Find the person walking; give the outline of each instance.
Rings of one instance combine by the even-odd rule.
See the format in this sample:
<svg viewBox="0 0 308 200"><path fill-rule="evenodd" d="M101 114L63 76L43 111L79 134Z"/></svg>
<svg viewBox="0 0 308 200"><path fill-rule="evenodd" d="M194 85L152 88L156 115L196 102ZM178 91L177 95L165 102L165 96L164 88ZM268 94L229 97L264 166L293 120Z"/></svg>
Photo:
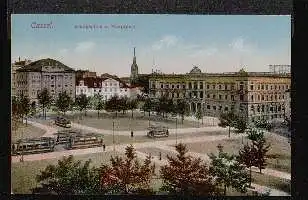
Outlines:
<svg viewBox="0 0 308 200"><path fill-rule="evenodd" d="M103 151L104 149L104 152L106 147L104 143L103 145Z"/></svg>
<svg viewBox="0 0 308 200"><path fill-rule="evenodd" d="M131 131L131 137L133 137L133 131Z"/></svg>
<svg viewBox="0 0 308 200"><path fill-rule="evenodd" d="M161 152L159 152L159 160L163 159L162 158Z"/></svg>

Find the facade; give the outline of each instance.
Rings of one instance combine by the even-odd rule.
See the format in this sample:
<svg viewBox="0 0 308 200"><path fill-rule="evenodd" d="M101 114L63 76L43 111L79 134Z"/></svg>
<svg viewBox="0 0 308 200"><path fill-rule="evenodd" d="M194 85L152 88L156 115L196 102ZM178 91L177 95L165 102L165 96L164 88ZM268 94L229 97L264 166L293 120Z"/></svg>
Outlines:
<svg viewBox="0 0 308 200"><path fill-rule="evenodd" d="M290 87L287 91L286 89L286 93L285 97L286 95L285 110L285 115L286 119L291 120L291 90Z"/></svg>
<svg viewBox="0 0 308 200"><path fill-rule="evenodd" d="M16 96L16 89L17 85L16 74L16 70L32 62L30 61L32 60L26 60L22 61L21 62L20 57L18 61L13 63L12 65L11 72L11 94L12 96Z"/></svg>
<svg viewBox="0 0 308 200"><path fill-rule="evenodd" d="M36 61L26 65L16 70L16 94L19 95L23 94L29 97L31 102L36 101L37 103L37 94L45 88L48 90L53 100L58 98L59 93L66 91L69 96L73 99L75 99L75 71L71 68L58 61L49 58Z"/></svg>
<svg viewBox="0 0 308 200"><path fill-rule="evenodd" d="M120 97L124 97L133 98L137 96L139 88L131 87L127 85L118 78L113 77L115 76L106 77L106 76L103 78L90 78L90 77L77 80L76 85L76 95L84 94L88 97L91 97L97 94L101 95L104 100L106 101L110 99L111 97L116 95Z"/></svg>
<svg viewBox="0 0 308 200"><path fill-rule="evenodd" d="M83 78L91 77L93 78L97 77L96 72L91 72L88 70L77 70L76 73L76 79Z"/></svg>
<svg viewBox="0 0 308 200"><path fill-rule="evenodd" d="M233 73L202 73L198 67L194 67L188 74L161 74L153 73L150 77L149 82L150 98L158 98L165 95L173 99L184 99L189 105L189 110L191 114L195 114L199 110L204 115L217 117L223 112L233 111L245 119L254 120L262 118L269 119L280 118L284 118L285 114L286 95L285 91L290 88L290 74L277 74L266 72L252 72L248 73L243 70Z"/></svg>

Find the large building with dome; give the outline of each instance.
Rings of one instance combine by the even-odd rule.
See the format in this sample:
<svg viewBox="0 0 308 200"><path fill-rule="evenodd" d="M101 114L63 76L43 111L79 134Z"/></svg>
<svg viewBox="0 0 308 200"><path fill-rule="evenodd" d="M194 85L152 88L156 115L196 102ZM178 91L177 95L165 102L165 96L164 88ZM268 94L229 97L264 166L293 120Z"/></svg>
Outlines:
<svg viewBox="0 0 308 200"><path fill-rule="evenodd" d="M290 89L291 79L290 73L286 73L282 74L273 72L245 72L242 68L239 72L223 73L204 73L195 65L190 72L185 74L173 74L151 73L149 80L150 98L159 98L164 95L175 100L179 99L183 99L187 102L189 106L188 110L191 115L195 115L198 110L205 116L210 116L217 117L223 112L233 111L244 118L253 121L257 119L264 118L269 120L273 119L286 117L286 110L288 110L290 105L287 101L287 93L286 91Z"/></svg>

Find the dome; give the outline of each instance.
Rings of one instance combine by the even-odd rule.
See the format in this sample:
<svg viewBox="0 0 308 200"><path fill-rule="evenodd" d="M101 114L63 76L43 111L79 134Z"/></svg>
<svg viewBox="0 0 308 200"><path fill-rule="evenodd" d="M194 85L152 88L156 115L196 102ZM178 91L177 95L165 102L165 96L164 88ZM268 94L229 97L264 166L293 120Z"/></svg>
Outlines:
<svg viewBox="0 0 308 200"><path fill-rule="evenodd" d="M202 73L200 69L196 66L194 66L190 72L191 73Z"/></svg>

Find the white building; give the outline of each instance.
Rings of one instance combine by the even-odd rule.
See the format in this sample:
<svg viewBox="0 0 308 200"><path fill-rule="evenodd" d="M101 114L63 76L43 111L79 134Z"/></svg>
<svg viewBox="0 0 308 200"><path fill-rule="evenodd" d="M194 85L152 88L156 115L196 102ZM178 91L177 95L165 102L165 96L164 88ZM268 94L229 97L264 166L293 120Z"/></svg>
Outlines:
<svg viewBox="0 0 308 200"><path fill-rule="evenodd" d="M106 77L102 78L96 77L97 78L90 77L86 77L88 78L82 78L77 80L76 85L76 95L84 94L88 97L91 97L95 95L93 94L97 94L101 95L104 100L107 100L116 95L120 97L124 97L125 96L129 98L133 98L138 96L136 95L140 93L140 88L131 87L126 84L119 79L120 78L112 77Z"/></svg>

